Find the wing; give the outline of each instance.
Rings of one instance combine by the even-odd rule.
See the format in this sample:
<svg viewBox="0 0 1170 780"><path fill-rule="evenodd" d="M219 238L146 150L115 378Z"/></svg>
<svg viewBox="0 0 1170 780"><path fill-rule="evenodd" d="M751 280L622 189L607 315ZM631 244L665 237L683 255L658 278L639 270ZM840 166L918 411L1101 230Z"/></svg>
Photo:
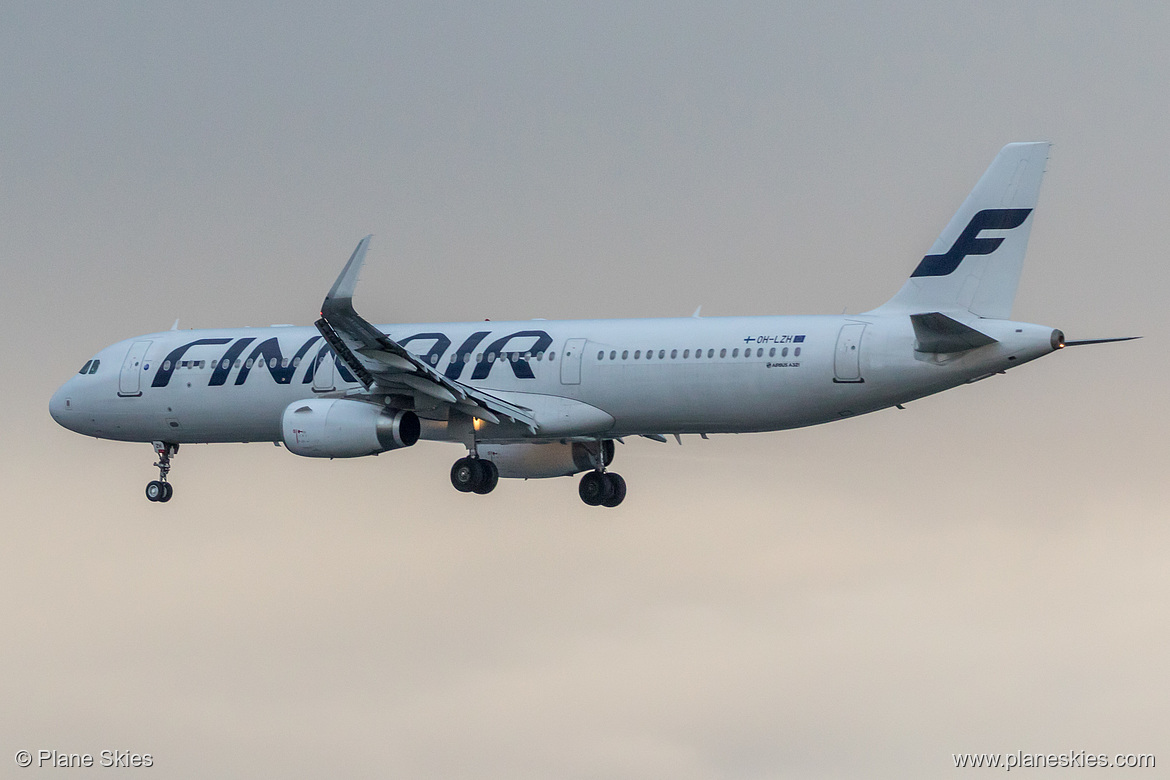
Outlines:
<svg viewBox="0 0 1170 780"><path fill-rule="evenodd" d="M503 419L522 424L535 434L537 424L531 410L444 376L358 315L352 306L352 297L371 237L367 236L360 242L323 302L320 319L315 324L325 340L370 393L423 396L465 414L497 425Z"/></svg>

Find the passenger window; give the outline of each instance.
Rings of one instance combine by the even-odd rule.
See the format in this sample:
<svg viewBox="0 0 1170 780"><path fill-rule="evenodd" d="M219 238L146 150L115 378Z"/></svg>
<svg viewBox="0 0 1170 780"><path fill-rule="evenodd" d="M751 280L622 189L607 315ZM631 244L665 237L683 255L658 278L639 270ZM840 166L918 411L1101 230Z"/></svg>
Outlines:
<svg viewBox="0 0 1170 780"><path fill-rule="evenodd" d="M88 374L90 367L93 362L94 361L90 360L85 363L78 373L81 374Z"/></svg>
<svg viewBox="0 0 1170 780"><path fill-rule="evenodd" d="M548 358L551 362L555 360L555 352L550 351L548 354Z"/></svg>
<svg viewBox="0 0 1170 780"><path fill-rule="evenodd" d="M635 360L640 359L641 355L641 351L637 349L634 353L634 358Z"/></svg>
<svg viewBox="0 0 1170 780"><path fill-rule="evenodd" d="M797 346L794 350L794 356L799 357L801 353L801 348Z"/></svg>
<svg viewBox="0 0 1170 780"><path fill-rule="evenodd" d="M597 360L600 361L604 359L604 351L599 351L597 356Z"/></svg>
<svg viewBox="0 0 1170 780"><path fill-rule="evenodd" d="M683 358L685 359L689 358L690 354L690 350L689 349L685 350L684 349Z"/></svg>
<svg viewBox="0 0 1170 780"><path fill-rule="evenodd" d="M675 349L671 351L671 359L676 359L678 353L677 349Z"/></svg>
<svg viewBox="0 0 1170 780"><path fill-rule="evenodd" d="M757 351L757 358L762 357L763 355L763 348L758 348Z"/></svg>
<svg viewBox="0 0 1170 780"><path fill-rule="evenodd" d="M610 354L610 359L611 361L616 360L616 351L611 351Z"/></svg>
<svg viewBox="0 0 1170 780"><path fill-rule="evenodd" d="M621 355L622 359L623 360L627 360L629 354L628 350L623 350Z"/></svg>
<svg viewBox="0 0 1170 780"><path fill-rule="evenodd" d="M733 350L732 355L733 358L737 358L739 355L739 349L737 348Z"/></svg>
<svg viewBox="0 0 1170 780"><path fill-rule="evenodd" d="M776 353L776 349L774 347L769 350L769 357L774 357Z"/></svg>
<svg viewBox="0 0 1170 780"><path fill-rule="evenodd" d="M782 354L781 352L782 357L787 357L789 352L789 351L788 347L784 347L782 350Z"/></svg>
<svg viewBox="0 0 1170 780"><path fill-rule="evenodd" d="M707 353L707 356L709 359L714 357L714 351L713 349L709 349Z"/></svg>
<svg viewBox="0 0 1170 780"><path fill-rule="evenodd" d="M721 349L719 354L720 358L725 358L727 353L727 351L724 347L723 349Z"/></svg>
<svg viewBox="0 0 1170 780"><path fill-rule="evenodd" d="M665 350L660 349L658 353L658 358L660 359L664 359L665 355Z"/></svg>

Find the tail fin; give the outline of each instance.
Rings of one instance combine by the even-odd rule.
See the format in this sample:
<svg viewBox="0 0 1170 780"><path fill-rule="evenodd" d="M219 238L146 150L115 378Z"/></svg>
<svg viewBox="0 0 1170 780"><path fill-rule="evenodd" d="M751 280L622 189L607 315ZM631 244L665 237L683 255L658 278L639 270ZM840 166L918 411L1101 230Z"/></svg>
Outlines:
<svg viewBox="0 0 1170 780"><path fill-rule="evenodd" d="M876 311L884 313L899 312L913 313L966 310L980 317L1002 319L1010 318L1031 227L1031 216L1035 208L1050 146L1049 142L1010 143L1001 150L953 218L899 292Z"/></svg>

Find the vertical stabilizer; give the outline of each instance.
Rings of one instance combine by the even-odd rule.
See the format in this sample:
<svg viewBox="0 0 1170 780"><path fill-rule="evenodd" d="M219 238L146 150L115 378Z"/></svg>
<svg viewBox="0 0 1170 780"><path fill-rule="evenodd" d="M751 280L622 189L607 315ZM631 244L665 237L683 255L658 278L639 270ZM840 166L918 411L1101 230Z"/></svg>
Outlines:
<svg viewBox="0 0 1170 780"><path fill-rule="evenodd" d="M883 313L904 312L909 313L966 310L980 317L1009 319L1017 288L1050 146L1048 142L1010 143L1001 150L968 197L902 288L892 299L875 311Z"/></svg>

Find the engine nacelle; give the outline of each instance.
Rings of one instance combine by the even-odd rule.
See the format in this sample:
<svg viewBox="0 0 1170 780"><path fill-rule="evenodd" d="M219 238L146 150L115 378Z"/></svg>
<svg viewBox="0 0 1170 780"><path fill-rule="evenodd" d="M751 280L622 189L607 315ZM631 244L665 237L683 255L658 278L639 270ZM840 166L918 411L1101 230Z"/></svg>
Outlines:
<svg viewBox="0 0 1170 780"><path fill-rule="evenodd" d="M286 448L295 454L308 457L324 457L333 458L366 456L415 444L420 434L420 422L414 412L392 409L358 400L313 398L295 402L286 407L282 419L282 431Z"/></svg>
<svg viewBox="0 0 1170 780"><path fill-rule="evenodd" d="M546 478L567 476L595 468L598 460L598 447L596 443L574 442L570 443L554 442L550 443L479 444L477 450L480 457L490 460L496 465L500 478ZM615 448L613 440L603 440L600 452L606 466L613 461Z"/></svg>

